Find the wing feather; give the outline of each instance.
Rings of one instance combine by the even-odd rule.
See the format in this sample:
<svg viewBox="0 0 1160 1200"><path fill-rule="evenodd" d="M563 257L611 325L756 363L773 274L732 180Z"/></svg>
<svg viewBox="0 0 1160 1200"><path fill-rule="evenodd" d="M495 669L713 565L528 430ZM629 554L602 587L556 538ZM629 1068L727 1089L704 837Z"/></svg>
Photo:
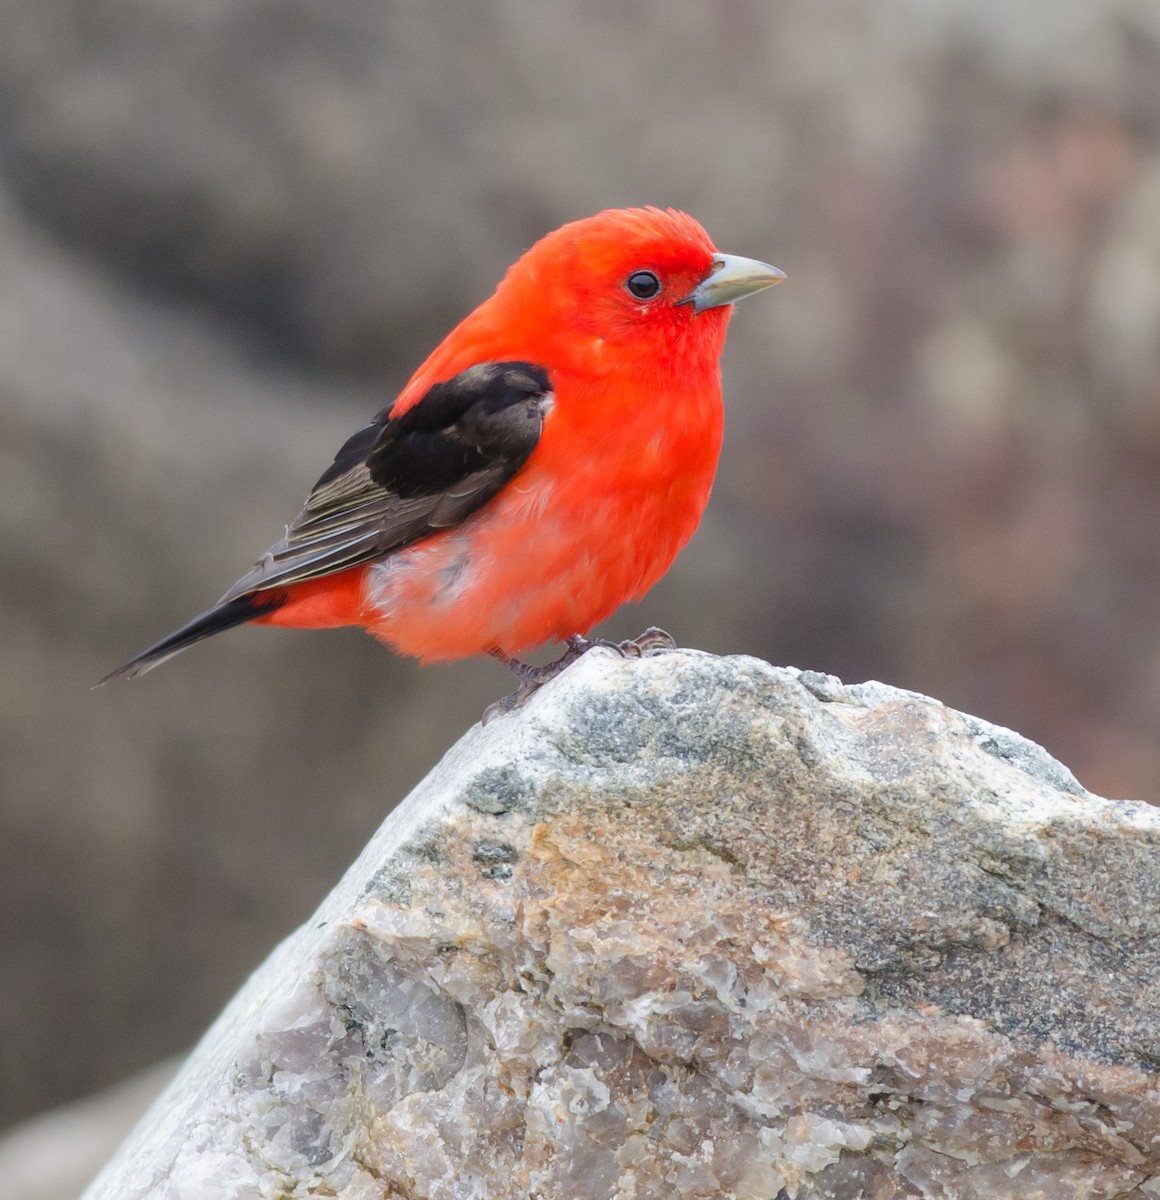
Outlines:
<svg viewBox="0 0 1160 1200"><path fill-rule="evenodd" d="M494 497L519 472L538 442L552 389L544 369L526 362L481 363L430 389L424 397L396 419L389 406L347 440L311 492L302 511L276 544L222 598L222 602L320 577L382 557L435 532L458 525Z"/></svg>

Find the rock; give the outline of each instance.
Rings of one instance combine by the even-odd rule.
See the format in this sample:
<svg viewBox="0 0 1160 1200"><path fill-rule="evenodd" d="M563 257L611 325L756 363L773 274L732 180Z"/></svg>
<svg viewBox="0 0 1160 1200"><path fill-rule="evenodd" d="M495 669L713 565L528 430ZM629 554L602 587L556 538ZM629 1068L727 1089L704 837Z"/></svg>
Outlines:
<svg viewBox="0 0 1160 1200"><path fill-rule="evenodd" d="M1160 1194L1160 815L1146 805L1100 800L1026 740L910 692L681 650L630 662L596 650L542 690L523 710L472 730L385 823L313 919L281 945L230 1005L161 1100L86 1195L87 1200L328 1194L342 1197L505 1198L788 1197L1154 1197Z"/></svg>

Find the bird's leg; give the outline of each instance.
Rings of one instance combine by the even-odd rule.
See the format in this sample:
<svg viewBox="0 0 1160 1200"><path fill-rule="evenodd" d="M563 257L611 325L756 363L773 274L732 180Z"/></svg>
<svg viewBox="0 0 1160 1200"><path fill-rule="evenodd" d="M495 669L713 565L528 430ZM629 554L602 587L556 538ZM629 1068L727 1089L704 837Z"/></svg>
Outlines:
<svg viewBox="0 0 1160 1200"><path fill-rule="evenodd" d="M524 688L535 689L555 676L577 659L591 646L587 645L574 645L575 638L569 638L568 648L560 658L541 666L526 663L497 649L490 650L489 654L511 670L517 677Z"/></svg>
<svg viewBox="0 0 1160 1200"><path fill-rule="evenodd" d="M566 639L567 650L557 659L541 666L526 663L498 649L489 650L489 655L509 668L516 676L520 684L516 691L492 703L483 713L483 724L498 713L510 712L520 707L529 696L591 649L599 647L610 649L624 657L639 657L675 649L677 643L667 632L655 627L650 627L636 638L618 642L600 638L592 639L576 634Z"/></svg>
<svg viewBox="0 0 1160 1200"><path fill-rule="evenodd" d="M495 701L486 708L483 715L483 724L499 713L511 712L520 707L529 696L582 655L588 646L579 647L572 644L575 639L568 639L568 648L560 658L541 666L526 663L498 649L492 649L488 654L510 669L520 682L516 691Z"/></svg>

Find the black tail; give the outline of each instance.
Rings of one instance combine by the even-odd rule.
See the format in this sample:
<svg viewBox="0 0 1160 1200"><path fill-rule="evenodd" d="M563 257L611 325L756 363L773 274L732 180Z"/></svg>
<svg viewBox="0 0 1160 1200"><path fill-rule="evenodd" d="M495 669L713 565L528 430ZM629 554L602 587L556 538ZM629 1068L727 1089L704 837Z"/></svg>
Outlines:
<svg viewBox="0 0 1160 1200"><path fill-rule="evenodd" d="M252 620L281 606L284 598L274 593L260 596L246 595L220 604L200 615L111 672L99 681L99 686L119 678L135 678L196 643L225 630Z"/></svg>

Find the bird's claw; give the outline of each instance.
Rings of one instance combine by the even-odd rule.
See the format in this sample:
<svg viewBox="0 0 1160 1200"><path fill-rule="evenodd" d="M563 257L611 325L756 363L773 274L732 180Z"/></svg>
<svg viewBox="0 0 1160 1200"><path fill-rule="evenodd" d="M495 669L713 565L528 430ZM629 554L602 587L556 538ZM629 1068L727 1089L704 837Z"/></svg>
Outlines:
<svg viewBox="0 0 1160 1200"><path fill-rule="evenodd" d="M668 632L656 627L650 627L635 638L617 642L601 638L589 639L577 634L567 639L567 650L560 658L541 666L525 663L499 650L491 651L492 656L512 670L520 681L520 686L513 692L493 702L484 711L481 722L485 725L495 716L513 712L520 708L533 693L594 647L609 649L623 657L641 658L676 649L676 641Z"/></svg>
<svg viewBox="0 0 1160 1200"><path fill-rule="evenodd" d="M666 631L657 627L649 627L642 634L627 642L621 643L622 648L628 646L635 647L635 653L642 658L655 654L669 652L677 649L677 644L674 638Z"/></svg>
<svg viewBox="0 0 1160 1200"><path fill-rule="evenodd" d="M518 710L532 694L542 686L542 682L523 684L513 692L492 702L484 709L481 720L481 724L486 726L492 718Z"/></svg>
<svg viewBox="0 0 1160 1200"><path fill-rule="evenodd" d="M491 655L510 669L520 681L520 686L512 693L488 705L483 714L482 723L486 725L492 717L517 710L533 693L577 659L590 647L573 645L574 639L569 639L568 648L560 658L541 666L526 663L499 650L491 650Z"/></svg>
<svg viewBox="0 0 1160 1200"><path fill-rule="evenodd" d="M669 633L657 627L650 627L635 638L617 642L607 639L587 639L577 635L568 639L569 647L583 653L595 647L610 649L623 657L643 657L676 649L676 641Z"/></svg>

